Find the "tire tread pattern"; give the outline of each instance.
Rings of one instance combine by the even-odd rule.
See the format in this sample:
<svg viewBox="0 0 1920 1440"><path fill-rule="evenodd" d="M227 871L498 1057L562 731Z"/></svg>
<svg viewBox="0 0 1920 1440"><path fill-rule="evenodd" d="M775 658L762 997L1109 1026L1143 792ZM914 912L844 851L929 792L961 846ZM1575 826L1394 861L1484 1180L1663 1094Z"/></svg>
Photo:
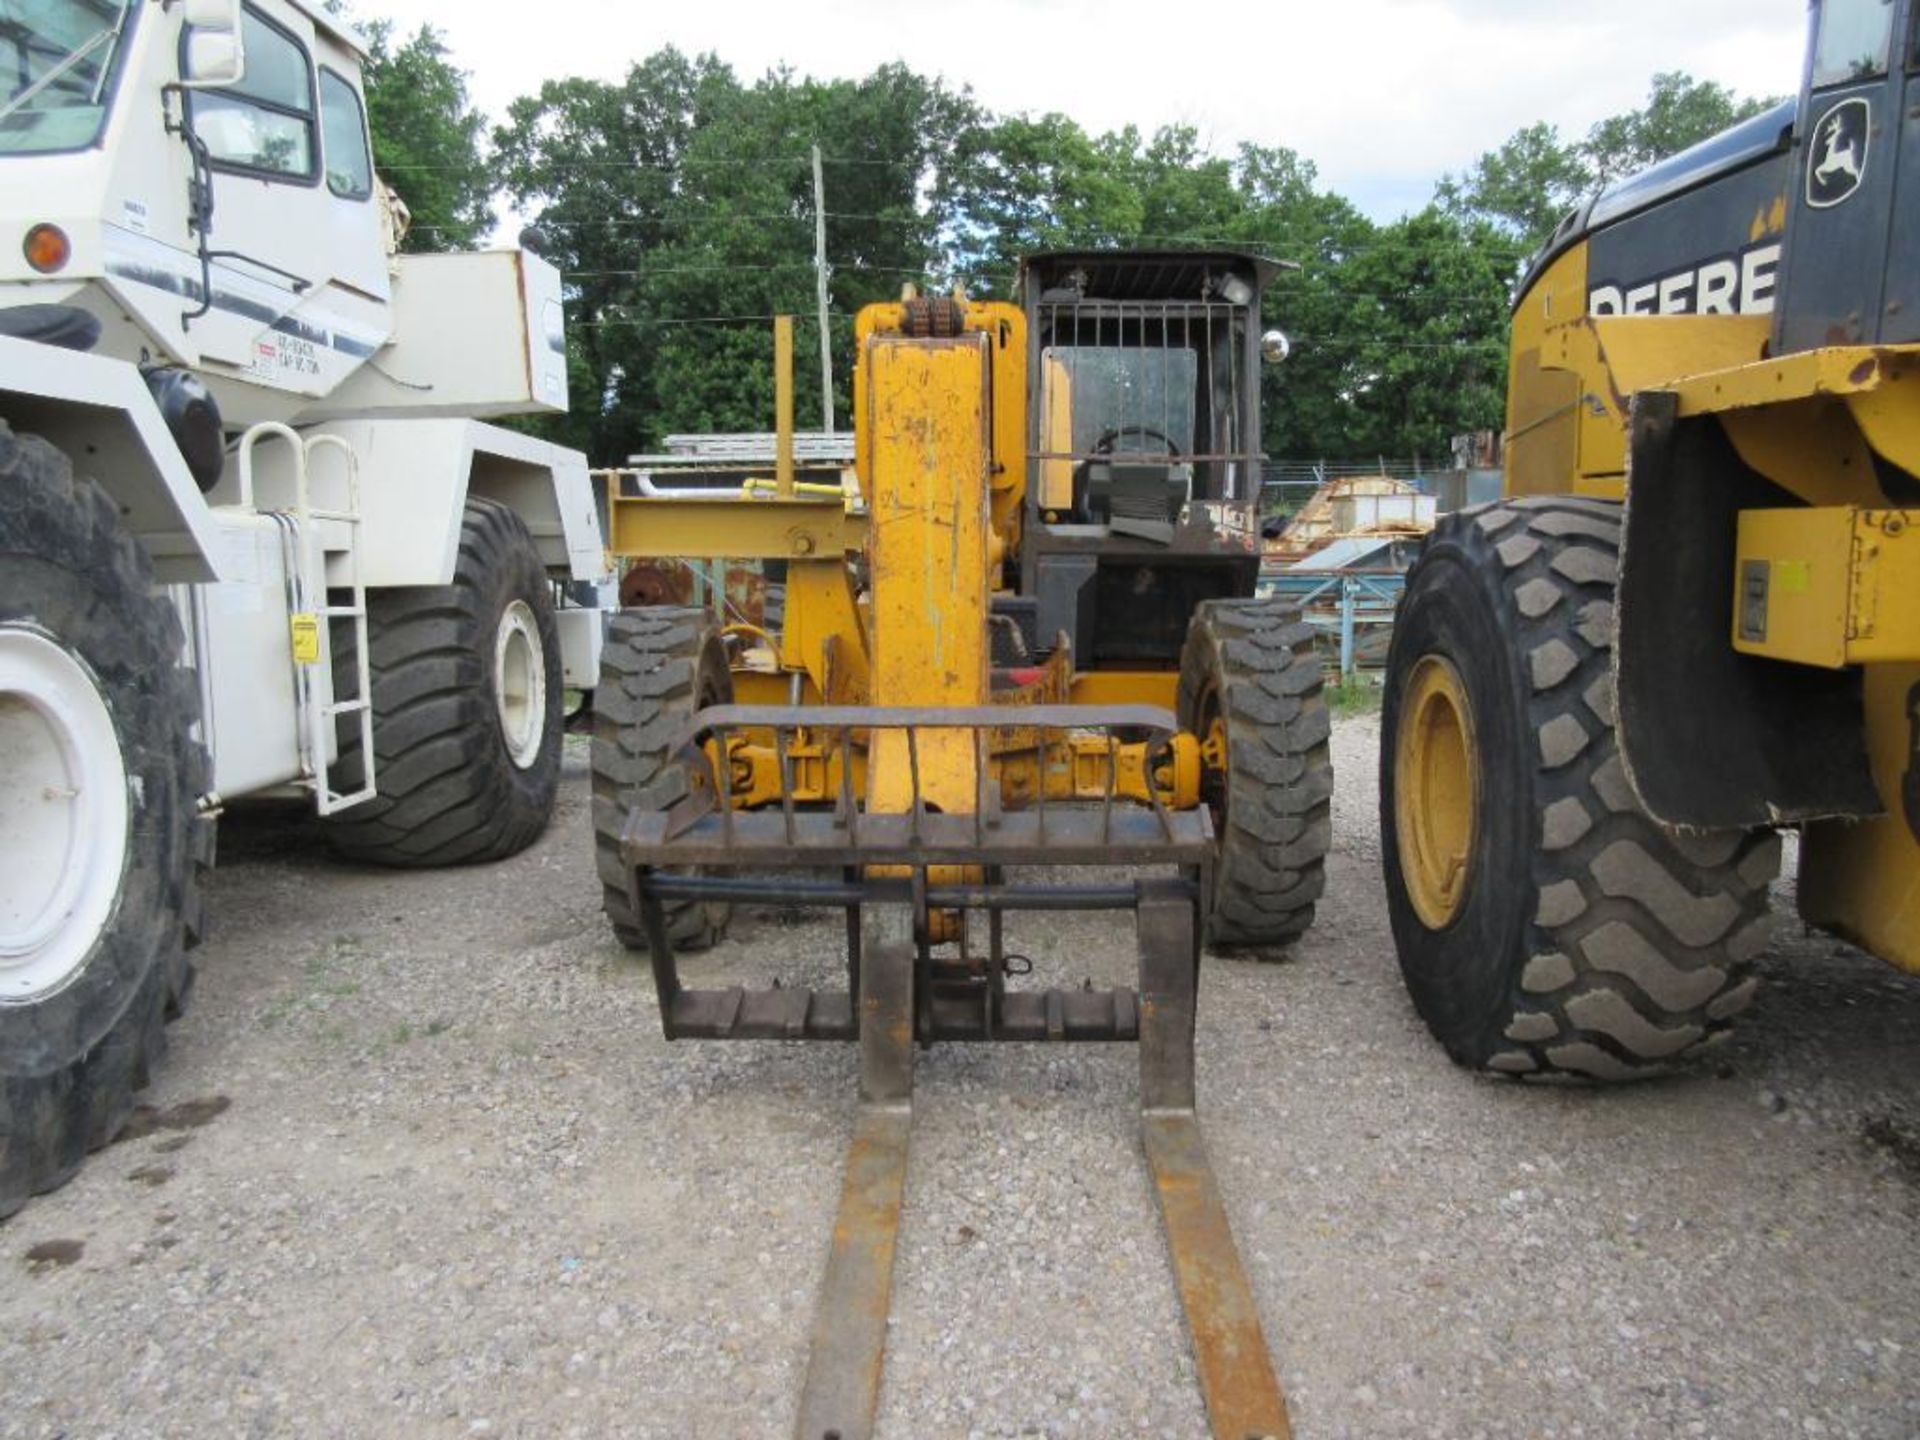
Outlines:
<svg viewBox="0 0 1920 1440"><path fill-rule="evenodd" d="M1506 501L1443 522L1444 530L1497 574L1536 746L1535 800L1539 826L1530 879L1538 898L1528 933L1531 953L1515 973L1505 1046L1483 1063L1506 1074L1613 1081L1657 1076L1723 1041L1754 990L1747 973L1765 939L1769 884L1779 869L1780 841L1772 831L1691 834L1671 832L1643 812L1625 776L1614 731L1613 608L1623 517L1621 505L1557 495Z"/></svg>
<svg viewBox="0 0 1920 1440"><path fill-rule="evenodd" d="M629 899L619 839L631 808L666 809L689 794L694 780L687 756L671 749L685 724L706 703L718 703L731 693L725 657L708 613L698 608L661 606L624 610L611 618L593 703L591 757L593 823L596 867L602 883L604 911L616 935L629 949L645 949L645 939ZM728 919L727 906L687 900L665 905L668 936L677 951L690 952L712 947L724 933Z"/></svg>
<svg viewBox="0 0 1920 1440"><path fill-rule="evenodd" d="M1223 949L1276 952L1296 941L1310 926L1325 885L1324 860L1330 848L1333 775L1321 666L1313 647L1313 633L1295 606L1274 599L1205 601L1196 611L1183 654L1179 691L1180 721L1190 727L1197 723L1204 695L1217 692L1229 744L1227 819L1219 843L1207 929L1209 943Z"/></svg>
<svg viewBox="0 0 1920 1440"><path fill-rule="evenodd" d="M215 821L198 813L198 800L211 789L211 766L194 729L200 710L200 687L184 661L184 637L176 611L156 586L149 559L100 485L74 474L66 456L39 437L16 434L0 421L0 619L39 623L46 592L32 577L33 566L44 566L87 592L87 636L58 635L91 657L123 740L125 763L141 786L120 916L109 928L81 975L48 1003L22 1007L8 1018L0 1053L0 1219L72 1177L89 1153L116 1139L132 1110L134 1092L148 1084L167 1047L166 1022L183 1013L195 975L190 955L205 933L205 887L215 856ZM133 983L99 986L89 971L111 967ZM7 572L24 562L18 585Z"/></svg>
<svg viewBox="0 0 1920 1440"><path fill-rule="evenodd" d="M465 506L453 581L444 587L405 587L369 593L368 631L378 795L326 821L334 849L358 861L403 868L487 863L517 854L545 831L557 791L561 742L558 642L547 579L524 524L513 511L496 501L474 496ZM547 712L541 752L524 772L508 756L497 712L492 656L498 612L513 598L526 599L539 624L548 674ZM364 773L359 726L343 719L334 779L344 789L358 788ZM340 622L332 630L336 674L347 679L358 665L351 627Z"/></svg>

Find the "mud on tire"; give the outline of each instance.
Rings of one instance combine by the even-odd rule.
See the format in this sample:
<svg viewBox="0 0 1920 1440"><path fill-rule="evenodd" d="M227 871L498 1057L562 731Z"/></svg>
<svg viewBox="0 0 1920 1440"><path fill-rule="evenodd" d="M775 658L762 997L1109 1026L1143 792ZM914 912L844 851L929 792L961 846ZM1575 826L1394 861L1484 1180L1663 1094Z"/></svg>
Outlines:
<svg viewBox="0 0 1920 1440"><path fill-rule="evenodd" d="M36 437L16 436L0 423L0 636L50 642L87 672L106 707L128 788L127 852L113 911L65 981L30 999L0 1004L0 1217L71 1177L87 1154L116 1137L166 1045L164 1023L184 1006L192 975L188 954L203 932L203 879L213 860L215 824L198 816L197 801L211 786L205 752L191 732L199 716L199 691L182 662L183 640L175 610L156 589L147 555L121 524L115 506L97 485L74 477L66 457ZM0 750L0 790L30 805L43 802L3 783L7 766L26 764L20 755ZM32 725L24 693L0 698L17 722ZM0 850L22 817L0 815Z"/></svg>
<svg viewBox="0 0 1920 1440"><path fill-rule="evenodd" d="M398 588L370 593L368 622L378 794L325 822L333 848L354 860L405 868L481 863L507 858L531 844L545 829L557 794L563 733L560 649L550 583L525 526L511 510L495 501L474 497L466 503L453 582L448 586ZM501 633L511 611L522 631L520 638L540 672L538 694L526 697L529 747L518 756L505 729L500 698ZM364 772L358 725L343 721L335 782L342 789L358 788ZM350 627L337 623L333 630L336 683L344 691L357 664Z"/></svg>
<svg viewBox="0 0 1920 1440"><path fill-rule="evenodd" d="M1755 992L1750 963L1768 942L1767 887L1779 869L1779 840L1771 831L1675 834L1645 815L1628 783L1614 735L1613 610L1622 518L1619 505L1569 496L1508 501L1449 517L1435 531L1410 575L1389 658L1380 786L1384 865L1392 926L1406 982L1418 1011L1457 1062L1515 1075L1627 1080L1661 1073L1718 1041ZM1458 911L1444 929L1427 928L1409 894L1396 811L1398 743L1409 676L1428 655L1452 662L1471 705L1478 773L1477 825Z"/></svg>
<svg viewBox="0 0 1920 1440"><path fill-rule="evenodd" d="M692 758L672 748L693 715L707 706L731 702L731 677L723 644L707 612L698 608L655 607L623 611L611 618L593 703L592 808L596 865L602 882L605 913L618 938L631 949L645 948L645 938L628 898L627 877L620 855L620 837L630 808L665 809L687 795L693 782ZM727 905L689 900L666 903L668 936L678 951L709 948L723 935L730 915Z"/></svg>
<svg viewBox="0 0 1920 1440"><path fill-rule="evenodd" d="M1183 653L1178 693L1179 722L1204 740L1216 719L1224 725L1229 763L1223 777L1214 771L1207 789L1219 840L1207 926L1208 944L1223 949L1276 952L1308 930L1325 883L1324 860L1330 845L1333 777L1320 661L1314 652L1312 631L1292 604L1266 600L1205 601L1194 614Z"/></svg>

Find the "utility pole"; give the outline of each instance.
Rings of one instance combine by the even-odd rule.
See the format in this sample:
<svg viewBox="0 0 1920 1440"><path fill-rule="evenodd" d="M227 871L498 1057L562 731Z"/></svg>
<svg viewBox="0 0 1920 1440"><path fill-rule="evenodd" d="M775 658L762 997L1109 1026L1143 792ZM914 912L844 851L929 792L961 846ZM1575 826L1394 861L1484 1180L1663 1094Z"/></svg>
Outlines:
<svg viewBox="0 0 1920 1440"><path fill-rule="evenodd" d="M816 222L815 258L822 392L823 434L832 435L835 430L829 321L829 273L826 258L826 213L821 151L816 143L811 150Z"/></svg>

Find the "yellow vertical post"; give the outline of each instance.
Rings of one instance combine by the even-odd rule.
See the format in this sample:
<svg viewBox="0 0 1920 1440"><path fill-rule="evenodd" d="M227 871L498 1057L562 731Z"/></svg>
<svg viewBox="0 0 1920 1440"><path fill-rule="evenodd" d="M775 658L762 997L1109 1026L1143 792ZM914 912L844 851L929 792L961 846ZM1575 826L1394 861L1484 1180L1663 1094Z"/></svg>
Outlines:
<svg viewBox="0 0 1920 1440"><path fill-rule="evenodd" d="M791 499L794 493L794 321L791 315L782 315L775 318L776 463L776 492L781 499Z"/></svg>
<svg viewBox="0 0 1920 1440"><path fill-rule="evenodd" d="M871 700L880 706L980 706L990 702L988 634L990 461L987 336L970 334L939 342L874 335L863 348L866 451L869 459L872 665ZM921 799L947 813L969 813L977 807L977 759L972 731L929 728L916 734ZM913 803L911 766L904 732L877 733L869 772L868 809L900 814Z"/></svg>

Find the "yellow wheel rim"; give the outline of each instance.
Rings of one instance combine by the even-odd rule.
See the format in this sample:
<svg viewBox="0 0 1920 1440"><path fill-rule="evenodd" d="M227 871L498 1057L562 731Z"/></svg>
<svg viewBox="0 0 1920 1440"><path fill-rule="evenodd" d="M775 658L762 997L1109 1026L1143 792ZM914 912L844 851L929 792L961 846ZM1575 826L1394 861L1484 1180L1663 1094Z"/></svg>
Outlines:
<svg viewBox="0 0 1920 1440"><path fill-rule="evenodd" d="M1394 794L1399 864L1411 902L1422 924L1433 931L1445 928L1457 918L1467 894L1478 822L1478 778L1473 713L1456 667L1446 658L1429 654L1415 665L1402 701L1396 747Z"/></svg>

